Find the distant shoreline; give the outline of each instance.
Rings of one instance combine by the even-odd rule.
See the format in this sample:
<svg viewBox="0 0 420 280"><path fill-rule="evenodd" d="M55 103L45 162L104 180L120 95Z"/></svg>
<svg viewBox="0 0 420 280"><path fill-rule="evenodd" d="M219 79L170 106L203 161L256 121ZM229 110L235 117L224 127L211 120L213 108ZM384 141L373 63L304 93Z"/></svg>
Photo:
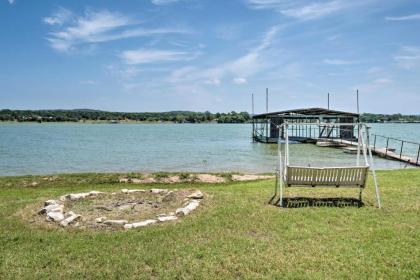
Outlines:
<svg viewBox="0 0 420 280"><path fill-rule="evenodd" d="M232 123L234 122L226 123L220 123L216 121L206 122L184 122L162 121L143 121L127 120L115 122L109 121L101 121L103 120L98 121L94 120L78 121L23 121L1 121L0 119L0 124L252 124L252 122L250 121L238 123ZM413 122L405 121L390 121L386 122L363 122L370 124L420 124L420 121L411 121Z"/></svg>
<svg viewBox="0 0 420 280"><path fill-rule="evenodd" d="M89 120L87 121L44 121L40 122L36 121L0 121L0 124L251 124L251 122L237 123L219 123L215 121L209 122L201 122L197 123L189 122L183 122L161 121L131 121L133 120L125 121L114 122L106 121L101 121Z"/></svg>
<svg viewBox="0 0 420 280"><path fill-rule="evenodd" d="M208 111L203 112L183 111L151 112L112 112L86 109L64 110L16 110L2 109L0 112L0 122L49 123L116 123L143 123L147 124L166 123L252 123L252 115L247 112L237 112L233 111L225 113L212 113ZM420 115L385 114L379 114L363 113L359 115L360 121L366 123L420 123Z"/></svg>

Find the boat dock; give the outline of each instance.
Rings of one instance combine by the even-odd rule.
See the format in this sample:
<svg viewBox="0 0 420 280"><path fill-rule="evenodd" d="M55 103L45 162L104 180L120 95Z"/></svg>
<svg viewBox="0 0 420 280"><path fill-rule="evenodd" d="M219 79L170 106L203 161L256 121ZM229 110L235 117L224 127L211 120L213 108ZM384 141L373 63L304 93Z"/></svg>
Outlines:
<svg viewBox="0 0 420 280"><path fill-rule="evenodd" d="M305 108L252 115L252 139L257 142L270 144L273 143L278 143L280 139L285 139L285 128L281 124L288 123L287 134L290 141L294 141L302 143L312 143L322 147L330 147L341 148L346 153L357 153L357 138L358 132L357 124L360 120L360 115L356 113L346 112L321 108ZM392 160L400 161L415 166L420 166L420 143L413 142L380 135L373 134L370 138L370 146L372 153L378 156Z"/></svg>

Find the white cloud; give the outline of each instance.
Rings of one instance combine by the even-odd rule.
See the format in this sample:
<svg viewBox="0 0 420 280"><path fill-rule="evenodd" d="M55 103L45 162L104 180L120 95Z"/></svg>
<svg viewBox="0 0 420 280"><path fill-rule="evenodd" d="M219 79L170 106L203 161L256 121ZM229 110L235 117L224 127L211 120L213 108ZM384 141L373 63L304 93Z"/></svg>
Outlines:
<svg viewBox="0 0 420 280"><path fill-rule="evenodd" d="M359 89L361 93L372 93L377 92L387 87L394 82L391 79L384 77L381 78L378 78L371 81L367 83L354 86L352 89L353 90Z"/></svg>
<svg viewBox="0 0 420 280"><path fill-rule="evenodd" d="M331 1L315 2L313 1L309 3L307 1L291 0L247 0L251 8L258 9L273 9L284 15L302 20L308 20L317 19L343 10L353 6L358 3L354 1L335 0Z"/></svg>
<svg viewBox="0 0 420 280"><path fill-rule="evenodd" d="M62 26L50 33L47 39L50 43L50 46L56 50L65 52L73 49L79 45L105 42L110 41L143 36L151 36L160 34L179 33L187 33L187 30L167 28L149 29L138 27L139 22L129 17L119 13L104 11L95 12L87 11L83 16L75 17L69 22L63 21L63 18L57 17L56 14L43 21L50 25L58 25L62 22Z"/></svg>
<svg viewBox="0 0 420 280"><path fill-rule="evenodd" d="M281 11L284 15L300 19L308 20L323 17L338 11L342 10L347 7L346 2L336 1L329 1L331 2L319 3L315 3L304 6L283 10Z"/></svg>
<svg viewBox="0 0 420 280"><path fill-rule="evenodd" d="M221 84L221 80L216 78L215 78L211 80L204 81L205 84L214 85L218 86L219 85Z"/></svg>
<svg viewBox="0 0 420 280"><path fill-rule="evenodd" d="M267 50L272 44L275 36L280 29L280 26L273 26L269 31L265 33L260 42L256 47L250 50L244 55L232 60L227 61L216 66L202 69L190 66L175 70L170 74L169 81L173 83L195 83L195 82L215 85L220 83L213 83L208 81L221 81L225 78L228 78L235 82L235 77L241 79L236 80L238 83L247 81L246 79L265 69L271 63L265 57Z"/></svg>
<svg viewBox="0 0 420 280"><path fill-rule="evenodd" d="M379 79L375 79L373 82L373 84L378 84L376 85L384 84L388 84L392 82L393 81L387 78L377 78Z"/></svg>
<svg viewBox="0 0 420 280"><path fill-rule="evenodd" d="M389 21L403 21L416 20L420 20L420 13L418 14L414 14L405 16L393 17L386 17L385 19Z"/></svg>
<svg viewBox="0 0 420 280"><path fill-rule="evenodd" d="M357 61L346 60L336 59L325 59L322 61L326 64L333 65L338 65L336 66L343 65L348 65L360 63Z"/></svg>
<svg viewBox="0 0 420 280"><path fill-rule="evenodd" d="M133 65L134 64L142 64L158 62L165 62L186 60L190 60L195 58L197 56L191 54L187 52L168 50L143 49L142 49L132 50L125 51L120 54L120 58L127 64Z"/></svg>
<svg viewBox="0 0 420 280"><path fill-rule="evenodd" d="M8 0L9 4L14 4L15 2L15 0Z"/></svg>
<svg viewBox="0 0 420 280"><path fill-rule="evenodd" d="M399 67L406 69L411 69L420 66L420 47L406 46L401 48L398 54L394 56L394 59L397 63Z"/></svg>
<svg viewBox="0 0 420 280"><path fill-rule="evenodd" d="M155 5L165 5L177 2L180 0L151 0L151 2Z"/></svg>
<svg viewBox="0 0 420 280"><path fill-rule="evenodd" d="M60 7L54 14L48 17L43 18L44 23L48 24L49 25L61 25L69 21L72 16L72 12L70 10Z"/></svg>
<svg viewBox="0 0 420 280"><path fill-rule="evenodd" d="M233 81L234 83L239 85L243 84L247 84L248 82L246 78L238 77L236 78L234 78Z"/></svg>

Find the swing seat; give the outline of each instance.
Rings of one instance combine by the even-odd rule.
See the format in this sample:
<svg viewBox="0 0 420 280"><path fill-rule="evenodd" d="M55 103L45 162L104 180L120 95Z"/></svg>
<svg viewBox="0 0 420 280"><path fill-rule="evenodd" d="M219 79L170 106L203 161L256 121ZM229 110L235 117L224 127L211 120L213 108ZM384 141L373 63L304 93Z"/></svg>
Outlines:
<svg viewBox="0 0 420 280"><path fill-rule="evenodd" d="M287 166L287 171L285 181L284 179L286 187L299 186L308 186L313 187L317 186L328 187L332 187L365 188L367 178L368 174L369 166L355 167L329 167L323 168L291 166Z"/></svg>

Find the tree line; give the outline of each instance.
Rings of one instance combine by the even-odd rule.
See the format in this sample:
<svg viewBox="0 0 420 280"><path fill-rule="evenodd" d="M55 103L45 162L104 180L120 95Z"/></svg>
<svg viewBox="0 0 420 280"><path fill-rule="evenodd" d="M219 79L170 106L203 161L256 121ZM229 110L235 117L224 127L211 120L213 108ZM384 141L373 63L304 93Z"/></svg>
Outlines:
<svg viewBox="0 0 420 280"><path fill-rule="evenodd" d="M210 122L225 123L246 123L251 121L251 116L246 112L212 113L208 111L204 112L179 111L161 112L141 112L137 113L117 112L111 112L96 110L85 109L67 110L14 110L4 109L0 111L0 121L35 122L72 122L95 121L107 121L112 122L129 121L152 122L196 123L206 123ZM363 113L360 117L361 121L369 123L388 122L420 122L420 115L384 114L379 114Z"/></svg>
<svg viewBox="0 0 420 280"><path fill-rule="evenodd" d="M363 113L360 118L362 122L371 123L393 122L420 122L420 115L404 115L397 113L399 114L379 114Z"/></svg>
<svg viewBox="0 0 420 280"><path fill-rule="evenodd" d="M72 122L95 121L107 121L112 122L129 121L152 122L164 122L187 123L206 123L210 122L225 123L245 123L251 120L250 115L246 112L237 112L233 111L228 113L212 113L208 111L204 112L177 111L165 112L142 112L138 113L112 112L85 109L69 110L14 110L4 109L0 111L0 121L35 122Z"/></svg>

